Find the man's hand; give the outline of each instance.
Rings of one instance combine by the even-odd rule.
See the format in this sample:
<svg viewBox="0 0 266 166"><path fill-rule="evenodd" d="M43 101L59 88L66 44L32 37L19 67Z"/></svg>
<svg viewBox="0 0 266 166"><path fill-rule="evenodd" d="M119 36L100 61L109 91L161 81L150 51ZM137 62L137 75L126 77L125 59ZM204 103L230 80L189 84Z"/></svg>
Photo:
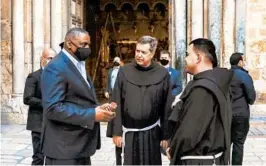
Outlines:
<svg viewBox="0 0 266 166"><path fill-rule="evenodd" d="M104 95L108 100L110 96L108 92L105 92Z"/></svg>
<svg viewBox="0 0 266 166"><path fill-rule="evenodd" d="M166 151L166 156L167 156L169 160L171 160L170 151L170 147L168 147Z"/></svg>
<svg viewBox="0 0 266 166"><path fill-rule="evenodd" d="M123 143L122 141L122 137L120 136L113 136L113 142L117 147L121 148Z"/></svg>
<svg viewBox="0 0 266 166"><path fill-rule="evenodd" d="M100 108L101 108L108 111L114 112L117 107L117 104L114 102L110 103L106 103L100 106Z"/></svg>
<svg viewBox="0 0 266 166"><path fill-rule="evenodd" d="M160 143L160 145L165 151L168 147L168 141L167 140L162 140Z"/></svg>
<svg viewBox="0 0 266 166"><path fill-rule="evenodd" d="M107 104L102 105L95 108L95 121L100 122L108 122L112 120L115 116L116 115L111 108L108 108L109 105L111 105L107 103Z"/></svg>

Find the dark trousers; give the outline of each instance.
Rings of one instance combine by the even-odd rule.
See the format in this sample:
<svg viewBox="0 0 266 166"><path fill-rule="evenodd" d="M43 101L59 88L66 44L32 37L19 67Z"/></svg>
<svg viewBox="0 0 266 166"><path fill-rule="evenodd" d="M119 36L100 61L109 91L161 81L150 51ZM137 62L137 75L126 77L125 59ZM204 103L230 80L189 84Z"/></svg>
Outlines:
<svg viewBox="0 0 266 166"><path fill-rule="evenodd" d="M31 136L32 134L32 141L33 149L33 153L32 160L33 158L32 165L43 165L44 161L43 157L43 153L41 151L40 147L41 133L39 132L32 131Z"/></svg>
<svg viewBox="0 0 266 166"><path fill-rule="evenodd" d="M237 116L232 118L231 135L231 141L233 145L232 152L232 165L242 165L243 159L244 144L249 130L249 117L237 117Z"/></svg>
<svg viewBox="0 0 266 166"><path fill-rule="evenodd" d="M45 165L91 165L91 162L90 157L86 158L72 159L55 159L47 157L45 157Z"/></svg>
<svg viewBox="0 0 266 166"><path fill-rule="evenodd" d="M121 159L122 148L120 148L116 146L116 165L122 165L122 157Z"/></svg>
<svg viewBox="0 0 266 166"><path fill-rule="evenodd" d="M196 159L191 160L192 159L188 160L180 160L176 162L178 163L172 165L212 165L214 164L214 160L212 159L206 159L202 160ZM216 159L215 160L215 165L227 165L224 162L222 157L224 156L222 156Z"/></svg>

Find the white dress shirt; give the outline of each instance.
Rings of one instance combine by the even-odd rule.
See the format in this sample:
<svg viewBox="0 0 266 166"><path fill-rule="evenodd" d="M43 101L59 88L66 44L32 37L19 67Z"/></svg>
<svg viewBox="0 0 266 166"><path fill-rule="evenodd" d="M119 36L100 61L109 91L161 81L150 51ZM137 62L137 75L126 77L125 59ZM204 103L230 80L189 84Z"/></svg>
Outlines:
<svg viewBox="0 0 266 166"><path fill-rule="evenodd" d="M79 61L77 60L63 48L62 51L70 60L75 66L78 70L88 85L90 89L90 87L91 87L87 79L87 75L85 67L85 61Z"/></svg>

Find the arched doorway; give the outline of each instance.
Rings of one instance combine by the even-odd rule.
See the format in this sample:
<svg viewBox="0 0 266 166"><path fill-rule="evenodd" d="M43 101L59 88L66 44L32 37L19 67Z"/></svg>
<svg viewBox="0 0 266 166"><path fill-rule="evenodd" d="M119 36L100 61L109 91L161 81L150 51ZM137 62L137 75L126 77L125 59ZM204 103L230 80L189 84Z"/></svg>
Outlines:
<svg viewBox="0 0 266 166"><path fill-rule="evenodd" d="M150 1L144 0L140 1L134 0L119 1L113 0L100 0L98 1L86 1L85 9L86 19L86 28L92 36L92 58L87 61L87 71L93 79L96 88L96 92L100 100L103 97L104 89L106 85L107 74L108 70L112 65L113 58L119 55L124 63L129 63L134 57L134 53L136 41L143 35L150 35L157 38L159 41L156 57L157 58L161 49L168 49L168 41L169 37L168 30L168 0L158 0Z"/></svg>

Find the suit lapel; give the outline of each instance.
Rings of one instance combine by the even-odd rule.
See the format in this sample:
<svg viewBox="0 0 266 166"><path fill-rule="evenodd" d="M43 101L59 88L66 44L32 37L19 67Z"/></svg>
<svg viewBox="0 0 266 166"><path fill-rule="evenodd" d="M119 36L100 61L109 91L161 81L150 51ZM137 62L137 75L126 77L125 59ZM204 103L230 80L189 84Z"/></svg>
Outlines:
<svg viewBox="0 0 266 166"><path fill-rule="evenodd" d="M83 77L74 64L70 61L66 55L65 56L63 52L62 53L64 56L63 57L69 68L74 74L74 75L78 77L80 79L77 79L77 81L79 80L83 86L84 90L84 93L85 91L88 97L89 98L93 101L97 101L96 100L94 96L94 92L93 91L91 82L89 82L89 83L91 87L90 89L87 83L84 79Z"/></svg>

